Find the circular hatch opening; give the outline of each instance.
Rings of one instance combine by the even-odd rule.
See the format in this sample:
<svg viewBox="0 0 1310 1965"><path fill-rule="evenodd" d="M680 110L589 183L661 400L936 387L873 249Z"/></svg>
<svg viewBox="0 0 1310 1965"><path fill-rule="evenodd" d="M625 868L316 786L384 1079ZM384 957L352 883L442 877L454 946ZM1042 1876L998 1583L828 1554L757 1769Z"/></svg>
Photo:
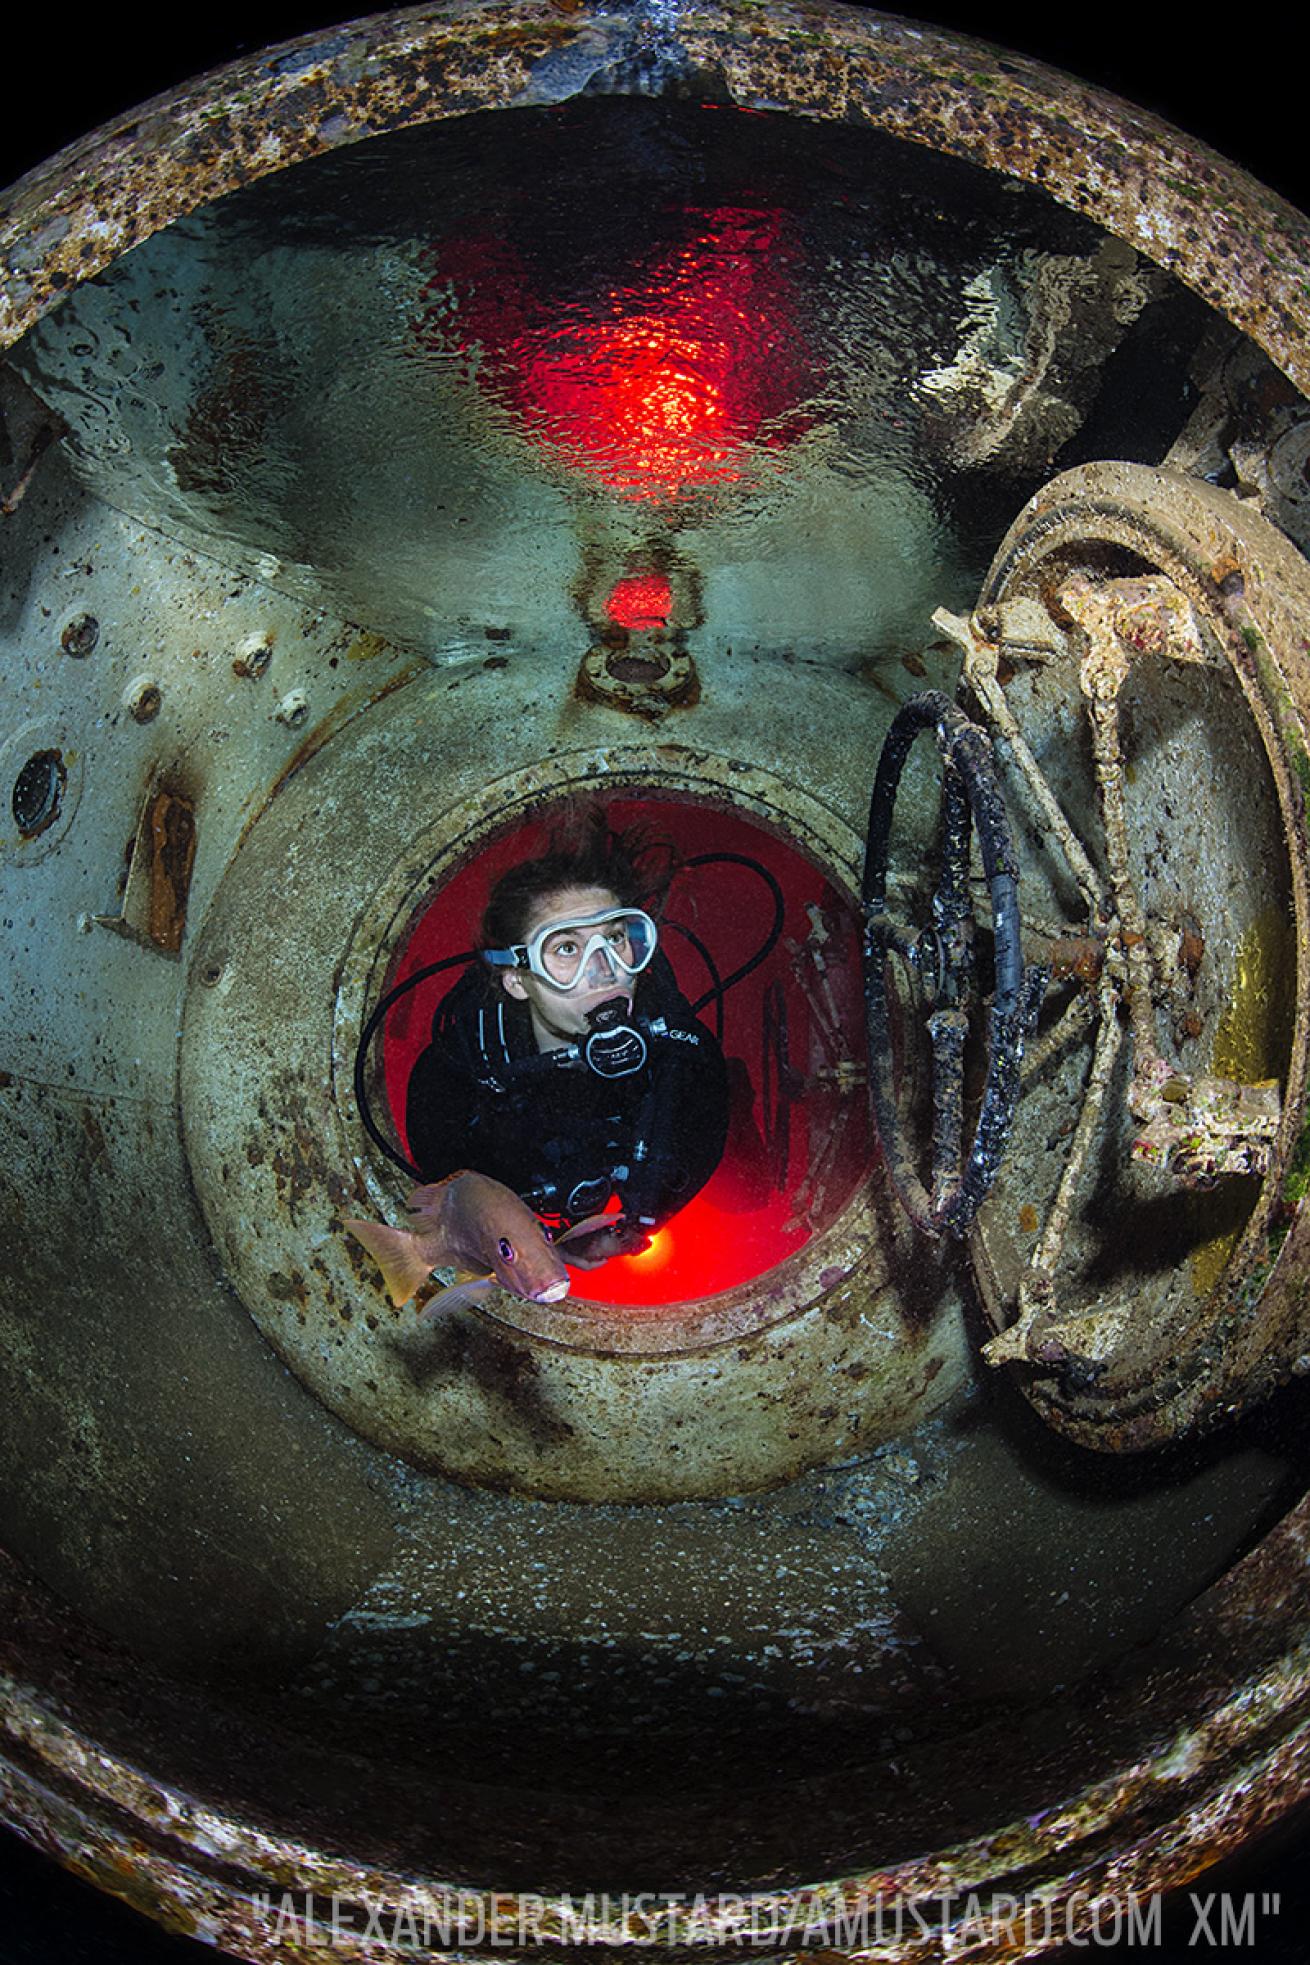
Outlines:
<svg viewBox="0 0 1310 1965"><path fill-rule="evenodd" d="M34 753L25 763L15 780L11 796L12 817L22 837L29 839L37 836L53 824L59 813L68 773L58 749L46 749Z"/></svg>
<svg viewBox="0 0 1310 1965"><path fill-rule="evenodd" d="M867 1171L870 1159L857 918L850 897L793 843L741 814L706 803L660 796L607 801L606 816L616 831L638 825L676 864L661 922L661 941L682 992L721 1042L730 1078L730 1119L724 1158L704 1188L657 1232L646 1250L576 1276L571 1305L593 1301L646 1313L751 1283L837 1219ZM489 840L424 902L404 936L392 984L470 947L492 886L506 870L543 852L565 806L545 803ZM406 993L388 1020L384 1042L384 1084L391 1123L402 1142L409 1075L431 1036L435 1012L465 970L456 965Z"/></svg>

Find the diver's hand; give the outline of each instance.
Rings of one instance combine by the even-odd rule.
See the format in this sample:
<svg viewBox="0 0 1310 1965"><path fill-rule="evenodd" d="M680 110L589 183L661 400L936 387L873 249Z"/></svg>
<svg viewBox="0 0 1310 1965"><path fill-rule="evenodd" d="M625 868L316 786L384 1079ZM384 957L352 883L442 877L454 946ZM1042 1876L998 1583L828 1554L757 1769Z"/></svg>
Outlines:
<svg viewBox="0 0 1310 1965"><path fill-rule="evenodd" d="M568 1266L586 1270L595 1268L616 1256L639 1253L649 1246L649 1237L637 1226L619 1220L613 1225L603 1226L565 1246L558 1246L558 1252Z"/></svg>

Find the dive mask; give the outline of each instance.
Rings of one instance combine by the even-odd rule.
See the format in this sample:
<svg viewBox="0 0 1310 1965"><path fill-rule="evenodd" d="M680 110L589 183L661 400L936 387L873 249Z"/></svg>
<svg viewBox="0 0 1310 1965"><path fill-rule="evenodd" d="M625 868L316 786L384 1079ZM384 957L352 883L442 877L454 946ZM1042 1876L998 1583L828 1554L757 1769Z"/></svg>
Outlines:
<svg viewBox="0 0 1310 1965"><path fill-rule="evenodd" d="M640 909L616 907L579 917L564 917L544 923L525 944L483 951L483 960L494 968L528 970L557 991L568 992L580 987L598 987L636 975L648 965L657 947L658 931L652 918Z"/></svg>

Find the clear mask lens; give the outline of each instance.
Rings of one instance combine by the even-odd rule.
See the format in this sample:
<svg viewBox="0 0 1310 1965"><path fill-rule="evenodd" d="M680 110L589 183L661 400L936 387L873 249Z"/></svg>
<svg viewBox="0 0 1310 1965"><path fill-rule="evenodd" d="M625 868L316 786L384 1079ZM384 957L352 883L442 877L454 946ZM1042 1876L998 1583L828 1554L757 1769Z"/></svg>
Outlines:
<svg viewBox="0 0 1310 1965"><path fill-rule="evenodd" d="M657 943L657 929L649 916L637 909L618 909L578 920L544 924L527 946L529 968L559 990L602 987L639 973L650 961Z"/></svg>

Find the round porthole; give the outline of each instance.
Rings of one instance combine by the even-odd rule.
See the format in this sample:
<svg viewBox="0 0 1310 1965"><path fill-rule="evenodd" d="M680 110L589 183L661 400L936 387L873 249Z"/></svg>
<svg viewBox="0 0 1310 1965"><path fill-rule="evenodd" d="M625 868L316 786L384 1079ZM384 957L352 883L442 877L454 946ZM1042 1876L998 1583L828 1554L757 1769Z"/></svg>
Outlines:
<svg viewBox="0 0 1310 1965"><path fill-rule="evenodd" d="M34 752L26 761L14 782L11 797L11 809L14 822L23 838L35 838L53 824L59 813L67 781L67 771L61 752L55 748Z"/></svg>
<svg viewBox="0 0 1310 1965"><path fill-rule="evenodd" d="M604 816L614 829L644 839L651 871L668 890L659 913L660 951L691 1014L714 1040L727 1064L728 1126L723 1156L703 1187L674 1212L644 1251L575 1275L567 1308L651 1320L754 1282L836 1222L867 1173L870 1156L857 917L848 891L783 836L717 803L631 795L607 803ZM406 1132L406 1095L411 1075L455 989L469 1002L469 1026L497 1033L510 1003L494 976L477 962L462 962L496 879L548 849L565 808L546 806L500 830L425 896L406 932L387 982L399 994L376 1039L391 1138L414 1157ZM657 1059L676 1039L655 1031L649 1038ZM640 1017L644 984L637 982L634 1004ZM497 1312L514 1317L512 1301Z"/></svg>
<svg viewBox="0 0 1310 1965"><path fill-rule="evenodd" d="M890 1951L921 1947L914 1907L943 1900L939 1949L1079 1942L1106 1891L1178 1885L1298 1796L1297 1726L1304 1707L1304 1508L1271 1525L1305 1479L1232 1437L1185 1464L1108 1466L1047 1435L1013 1388L1050 1387L1081 1418L1174 1334L1126 1290L1119 1361L1009 1315L1076 1146L1079 1058L1051 1055L988 1220L992 1315L1021 1357L969 1373L964 1252L911 1231L876 1159L796 1243L707 1293L636 1304L491 1298L430 1322L393 1306L347 1220L402 1221L411 1184L364 1132L352 1078L364 1028L458 884L569 796L660 807L724 844L724 814L817 872L849 908L881 741L908 694L954 688L960 659L928 641L930 610L972 608L999 534L1057 469L1119 453L1251 489L1292 526L1298 417L1261 368L1238 404L1201 361L1204 295L1304 382L1302 232L1238 172L1105 98L935 32L849 11L725 12L582 9L456 11L357 23L187 88L51 168L14 207L7 334L53 311L16 361L35 391L79 411L16 515L15 701L41 711L0 782L50 747L71 767L59 812L22 850L43 854L68 825L77 779L61 728L96 760L95 814L30 881L15 868L15 1033L9 1524L43 1588L6 1582L13 1816L97 1879L244 1955L287 1942L289 1892L410 1930L457 1876L478 1919L438 1941L519 1945L525 1909L594 1883L663 1878L698 1908L617 1933L652 1952L755 1935L832 1946L858 1950L885 1905ZM1182 827L1133 876L1163 885L1198 845L1215 871L1163 965L1201 1075L1278 1076L1289 1136L1305 1104L1295 1053L1226 1066L1209 1055L1253 922L1230 871L1260 864L1265 793L1223 835ZM195 795L199 846L188 935L172 963L102 922L148 785L179 771ZM1055 697L1080 652L1040 578L977 608L1001 690L1053 779L1083 728ZM1285 1184L1266 1175L1279 1276L1212 1328L1237 1361L1188 1382L1228 1402L1239 1364L1304 1357L1304 1141ZM789 1112L787 1183L814 1176L820 1140L793 1082L829 1068L784 972L745 1057L766 1171ZM1155 822L1162 739L1205 779L1219 717L1192 719L1216 675L1154 670L1136 650L1127 810ZM1094 1150L1054 1277L1061 1311L1083 1316L1101 1253L1134 1254ZM1302 642L1234 619L1235 652L1287 691L1291 810L1300 828ZM65 659L56 627L88 607L135 630L89 664ZM896 817L908 900L934 864L908 770ZM141 730L122 708L144 647L166 712ZM1046 1924L1025 1934L986 1892L1018 1881ZM386 1127L393 1043L389 1025L367 1090ZM1108 620L1135 568L1090 562ZM274 651L268 697L232 669L254 644ZM677 347L677 390L651 391L651 350ZM927 1159L929 1101L908 1085L916 1160ZM95 1259L67 1264L69 1197ZM1233 567L1210 554L1203 576L1230 602ZM616 1930L589 1908L582 1939L604 1950ZM918 1015L887 1046L926 1054ZM84 277L130 244L105 293Z"/></svg>
<svg viewBox="0 0 1310 1965"><path fill-rule="evenodd" d="M743 1491L880 1442L951 1395L967 1372L963 1306L955 1266L924 1259L869 1155L853 903L863 842L833 811L781 776L670 742L567 752L497 778L484 767L458 800L414 833L411 802L395 806L391 839L321 822L325 806L374 781L376 744L395 773L427 771L423 732L445 682L437 675L399 694L312 759L265 811L226 877L196 948L182 1044L187 1141L193 1174L215 1240L246 1308L294 1372L359 1433L423 1466L551 1497L633 1499ZM391 1164L368 1133L356 1095L360 1044L375 1009L405 974L464 950L494 874L545 836L562 801L599 799L617 822L639 815L689 863L672 884L668 936L690 999L705 995L706 958L724 982L770 940L769 960L724 993L724 1047L739 1077L734 1142L714 1180L670 1224L667 1264L609 1261L562 1301L527 1301L501 1288L428 1319L421 1312L451 1273L399 1309L347 1221L403 1226L416 1177ZM428 1038L435 1005L415 989L370 1054L358 1089L404 1150L399 1112L409 1069ZM213 950L227 960L223 992L203 985ZM471 748L483 726L474 700L464 712Z"/></svg>
<svg viewBox="0 0 1310 1965"><path fill-rule="evenodd" d="M82 752L62 726L46 722L23 724L0 747L0 784L9 787L0 822L0 856L23 866L43 859L66 834L80 800L83 779Z"/></svg>

